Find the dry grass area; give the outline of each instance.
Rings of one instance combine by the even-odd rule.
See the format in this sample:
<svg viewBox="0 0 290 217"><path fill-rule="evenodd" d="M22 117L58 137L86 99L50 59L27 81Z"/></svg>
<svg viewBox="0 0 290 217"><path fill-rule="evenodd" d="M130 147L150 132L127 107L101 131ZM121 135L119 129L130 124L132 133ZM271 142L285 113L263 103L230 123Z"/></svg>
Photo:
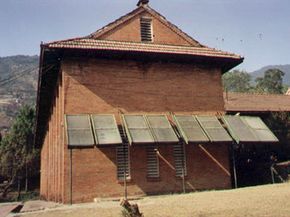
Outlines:
<svg viewBox="0 0 290 217"><path fill-rule="evenodd" d="M194 193L179 195L148 197L132 202L138 204L145 217L230 217L290 217L290 183L286 184L272 185L238 189L236 190L214 191ZM100 217L121 216L121 209L118 202L106 201L102 202L69 206L62 206L57 208L36 213L26 214L23 216L30 217L81 217L86 216L91 217Z"/></svg>

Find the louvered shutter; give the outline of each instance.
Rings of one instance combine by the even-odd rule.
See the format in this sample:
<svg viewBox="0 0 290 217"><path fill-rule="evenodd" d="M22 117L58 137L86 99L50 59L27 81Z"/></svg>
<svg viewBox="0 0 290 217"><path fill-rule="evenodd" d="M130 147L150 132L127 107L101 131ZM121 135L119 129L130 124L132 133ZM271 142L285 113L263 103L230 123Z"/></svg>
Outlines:
<svg viewBox="0 0 290 217"><path fill-rule="evenodd" d="M155 150L156 148L156 146L152 145L154 146L148 146L147 149L147 177L150 178L158 178L159 176L159 160Z"/></svg>
<svg viewBox="0 0 290 217"><path fill-rule="evenodd" d="M176 175L178 177L182 177L184 172L184 176L188 175L187 174L186 160L185 153L185 148L183 143L178 143L173 145L173 151L175 163Z"/></svg>
<svg viewBox="0 0 290 217"><path fill-rule="evenodd" d="M124 171L126 174L126 179L130 179L130 167L129 150L128 145L121 145L116 147L116 151L117 167L117 179L120 180L124 180Z"/></svg>

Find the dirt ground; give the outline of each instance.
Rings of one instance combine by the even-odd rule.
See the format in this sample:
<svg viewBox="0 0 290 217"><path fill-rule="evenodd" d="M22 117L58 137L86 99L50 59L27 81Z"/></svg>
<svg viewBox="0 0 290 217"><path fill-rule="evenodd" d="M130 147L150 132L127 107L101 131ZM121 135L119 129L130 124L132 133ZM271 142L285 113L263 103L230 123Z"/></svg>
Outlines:
<svg viewBox="0 0 290 217"><path fill-rule="evenodd" d="M270 185L233 190L200 192L187 194L150 197L146 197L132 202L138 204L141 212L143 213L145 217L195 217L290 217L290 183L285 184ZM30 217L81 217L85 216L90 217L109 217L121 216L121 207L119 206L119 202L109 201L103 201L94 203L73 205L71 206L65 205L52 209L48 209L40 212L21 214L21 216Z"/></svg>

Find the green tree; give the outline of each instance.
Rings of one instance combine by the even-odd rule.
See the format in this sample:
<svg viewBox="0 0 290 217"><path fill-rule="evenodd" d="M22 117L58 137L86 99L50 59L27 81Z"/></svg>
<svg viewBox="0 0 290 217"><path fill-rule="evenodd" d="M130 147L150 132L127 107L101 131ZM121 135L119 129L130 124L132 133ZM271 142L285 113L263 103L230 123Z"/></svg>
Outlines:
<svg viewBox="0 0 290 217"><path fill-rule="evenodd" d="M222 78L224 89L225 91L234 92L248 92L252 90L253 88L251 85L251 79L252 79L250 74L244 71L237 70L233 70L235 71L228 72L224 74Z"/></svg>
<svg viewBox="0 0 290 217"><path fill-rule="evenodd" d="M285 88L283 85L283 77L285 73L282 71L278 69L270 69L264 72L264 77L260 77L256 78L256 91L260 93L281 94L283 94L285 90Z"/></svg>
<svg viewBox="0 0 290 217"><path fill-rule="evenodd" d="M279 146L276 146L275 148L277 152L279 161L284 161L289 160L290 152L290 112L271 112L264 120L268 127L272 130L279 140Z"/></svg>
<svg viewBox="0 0 290 217"><path fill-rule="evenodd" d="M34 133L35 111L33 107L25 105L20 110L14 121L12 126L8 134L4 136L0 146L0 175L6 178L8 182L2 189L2 197L5 197L9 191L13 187L18 183L18 191L20 196L20 191L21 181L25 179L25 189L27 192L28 186L29 175L34 175L38 170L37 164L39 157L39 150L34 147L33 142L34 137Z"/></svg>

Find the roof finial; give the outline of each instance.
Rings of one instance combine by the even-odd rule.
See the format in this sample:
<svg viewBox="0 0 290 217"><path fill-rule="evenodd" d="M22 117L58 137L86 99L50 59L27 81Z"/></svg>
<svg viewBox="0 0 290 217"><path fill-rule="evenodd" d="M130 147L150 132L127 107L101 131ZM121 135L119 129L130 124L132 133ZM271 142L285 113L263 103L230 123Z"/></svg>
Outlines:
<svg viewBox="0 0 290 217"><path fill-rule="evenodd" d="M137 4L138 7L143 5L147 5L149 2L149 0L139 0Z"/></svg>

